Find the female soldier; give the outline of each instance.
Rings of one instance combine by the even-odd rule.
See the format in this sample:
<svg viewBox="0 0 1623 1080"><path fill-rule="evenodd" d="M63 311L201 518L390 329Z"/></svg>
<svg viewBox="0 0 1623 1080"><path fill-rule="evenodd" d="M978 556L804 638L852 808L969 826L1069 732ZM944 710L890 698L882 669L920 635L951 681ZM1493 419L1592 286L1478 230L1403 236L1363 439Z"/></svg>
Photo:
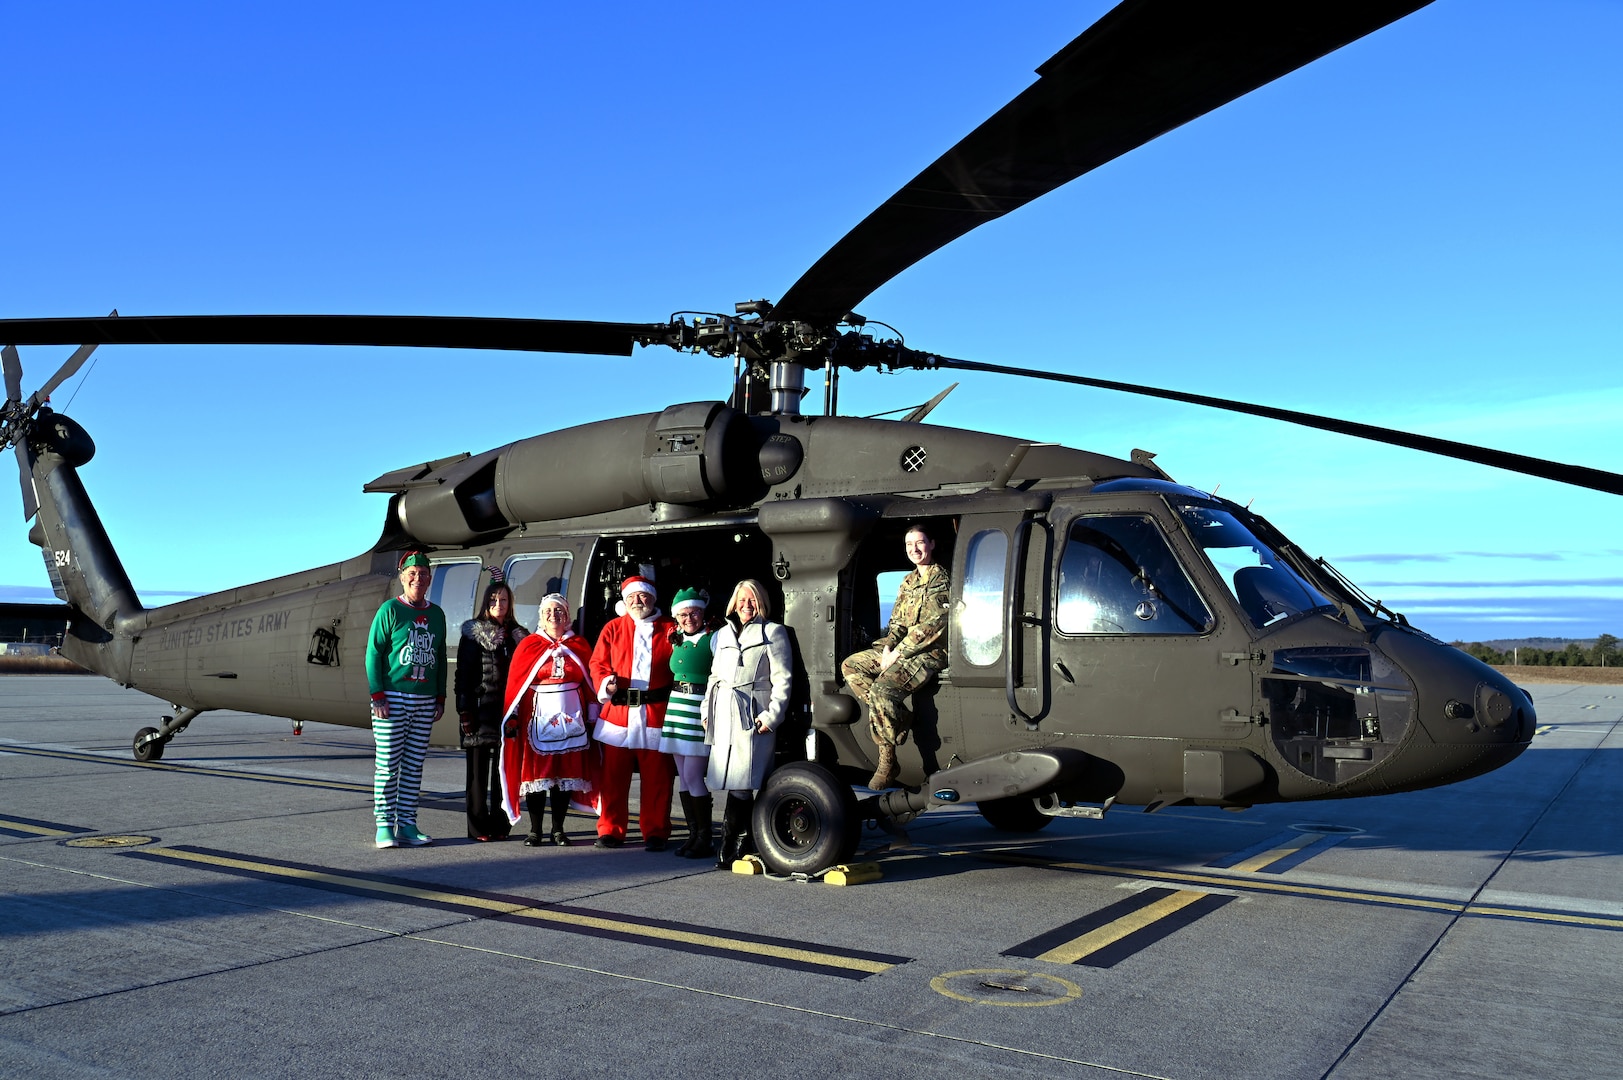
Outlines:
<svg viewBox="0 0 1623 1080"><path fill-rule="evenodd" d="M374 797L377 848L427 845L433 840L416 827L422 772L432 726L443 715L446 686L445 619L441 609L426 599L433 572L427 555L419 550L402 553L398 565L402 595L384 603L374 617L367 643L366 664L371 700L371 726L375 742Z"/></svg>
<svg viewBox="0 0 1623 1080"><path fill-rule="evenodd" d="M504 809L511 824L519 820L521 798L531 818L525 846L570 845L564 826L571 792L590 791L588 726L596 718L597 706L586 689L591 649L571 628L568 601L556 592L542 599L538 631L522 640L514 654L507 685L501 773ZM550 835L543 832L543 816L550 791L552 819Z"/></svg>
<svg viewBox="0 0 1623 1080"><path fill-rule="evenodd" d="M792 652L786 628L767 620L770 613L767 592L759 582L748 578L737 585L726 609L727 622L715 635L715 653L703 708L707 742L711 747L707 780L711 790L728 790L723 820L723 839L717 865L723 867L754 849L750 835L750 813L754 796L772 763L776 730L786 718L792 683Z"/></svg>
<svg viewBox="0 0 1623 1080"><path fill-rule="evenodd" d="M713 797L705 782L708 753L700 712L712 663L715 635L705 630L707 595L692 587L678 592L670 608L678 626L671 634L672 651L670 665L674 680L661 731L660 752L672 754L676 765L682 806L689 830L688 840L674 852L684 857L707 858L716 854L712 839Z"/></svg>
<svg viewBox="0 0 1623 1080"><path fill-rule="evenodd" d="M898 767L895 747L906 742L914 718L902 700L929 682L947 665L946 632L951 590L947 571L934 562L935 541L921 524L912 524L905 536L906 557L916 568L902 580L885 635L870 648L847 657L841 667L849 688L858 699L869 706L870 733L879 749L879 761L868 786L875 791L887 788L897 779Z"/></svg>
<svg viewBox="0 0 1623 1080"><path fill-rule="evenodd" d="M502 809L500 774L501 729L510 664L516 645L530 633L516 621L512 612L512 593L500 567L489 567L490 578L475 617L462 624L455 680L455 700L461 728L461 744L466 753L466 808L468 837L482 842L508 837L511 828Z"/></svg>

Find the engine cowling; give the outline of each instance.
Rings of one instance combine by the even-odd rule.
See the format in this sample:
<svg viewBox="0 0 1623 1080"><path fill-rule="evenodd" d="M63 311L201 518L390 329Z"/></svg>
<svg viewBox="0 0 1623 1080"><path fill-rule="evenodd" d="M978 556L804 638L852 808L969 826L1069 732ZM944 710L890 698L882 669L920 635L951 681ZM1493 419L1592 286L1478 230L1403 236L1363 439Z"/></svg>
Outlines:
<svg viewBox="0 0 1623 1080"><path fill-rule="evenodd" d="M720 507L749 505L768 489L762 463L763 437L742 413L720 402L698 402L672 406L661 412L590 423L530 438L400 481L399 523L413 539L432 544L461 544L520 523L588 516L654 503Z"/></svg>

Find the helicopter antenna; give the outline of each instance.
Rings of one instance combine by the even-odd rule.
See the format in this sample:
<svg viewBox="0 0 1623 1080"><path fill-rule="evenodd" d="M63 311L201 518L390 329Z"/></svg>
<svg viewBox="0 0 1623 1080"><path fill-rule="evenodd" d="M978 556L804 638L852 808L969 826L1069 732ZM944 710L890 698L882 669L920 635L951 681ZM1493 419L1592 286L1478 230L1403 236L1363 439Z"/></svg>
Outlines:
<svg viewBox="0 0 1623 1080"><path fill-rule="evenodd" d="M905 416L902 422L915 423L921 422L938 406L961 384L954 382L927 402L919 406Z"/></svg>

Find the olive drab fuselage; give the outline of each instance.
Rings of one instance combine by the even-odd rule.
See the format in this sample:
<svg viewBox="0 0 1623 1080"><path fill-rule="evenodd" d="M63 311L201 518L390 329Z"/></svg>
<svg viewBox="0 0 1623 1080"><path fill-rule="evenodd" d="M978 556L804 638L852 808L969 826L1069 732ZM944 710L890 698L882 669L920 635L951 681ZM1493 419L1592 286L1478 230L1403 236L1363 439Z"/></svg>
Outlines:
<svg viewBox="0 0 1623 1080"><path fill-rule="evenodd" d="M35 532L62 596L78 607L63 652L86 666L193 712L232 709L354 726L367 724L366 635L375 611L397 591L396 552L408 544L428 549L437 574L430 595L454 626L470 614L483 565L505 565L521 622L533 623L541 594L565 591L589 640L610 616L621 576L652 568L663 601L691 585L724 597L741 577L764 580L795 644L794 721L779 734L780 755L809 756L852 780L872 768L877 751L840 674L840 660L880 637L882 604L896 594L908 524L926 522L951 583L945 671L914 697L915 736L900 752L903 786L1017 751L1062 751L1063 767L1041 791L1051 810L1094 803L1235 805L1412 790L1476 775L1513 758L1531 740L1534 713L1527 697L1493 669L1369 607L1265 522L1234 505L1171 482L1150 463L925 424L826 416L749 416L709 401L538 436L484 453L397 470L366 486L392 496L378 548L340 563L150 610L139 608L70 460L45 451L32 464L42 506ZM1006 776L964 769L963 802L1008 796ZM435 728L435 742L456 746L454 720ZM568 471L543 465L567 457Z"/></svg>

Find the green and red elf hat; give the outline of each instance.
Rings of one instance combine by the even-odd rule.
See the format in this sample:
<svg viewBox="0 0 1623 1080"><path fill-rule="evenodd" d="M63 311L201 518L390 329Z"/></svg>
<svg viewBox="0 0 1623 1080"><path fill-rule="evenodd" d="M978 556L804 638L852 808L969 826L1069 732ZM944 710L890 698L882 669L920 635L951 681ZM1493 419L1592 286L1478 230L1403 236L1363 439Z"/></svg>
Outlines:
<svg viewBox="0 0 1623 1080"><path fill-rule="evenodd" d="M402 552L397 565L397 571L403 571L410 567L417 567L432 568L428 555L422 551L413 549Z"/></svg>

